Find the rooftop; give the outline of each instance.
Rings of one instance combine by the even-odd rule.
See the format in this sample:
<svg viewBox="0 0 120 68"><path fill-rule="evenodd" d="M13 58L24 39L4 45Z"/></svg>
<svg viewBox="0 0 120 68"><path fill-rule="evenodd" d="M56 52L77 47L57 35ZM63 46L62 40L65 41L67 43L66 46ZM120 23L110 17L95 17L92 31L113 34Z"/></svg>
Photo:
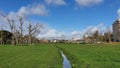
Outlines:
<svg viewBox="0 0 120 68"><path fill-rule="evenodd" d="M120 21L120 18L118 18L117 21Z"/></svg>

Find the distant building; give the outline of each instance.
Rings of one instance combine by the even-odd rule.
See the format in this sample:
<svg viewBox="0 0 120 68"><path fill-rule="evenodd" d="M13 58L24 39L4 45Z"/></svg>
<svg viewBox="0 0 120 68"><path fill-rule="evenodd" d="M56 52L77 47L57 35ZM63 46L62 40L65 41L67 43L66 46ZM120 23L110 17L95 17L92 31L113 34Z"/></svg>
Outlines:
<svg viewBox="0 0 120 68"><path fill-rule="evenodd" d="M113 40L116 42L120 42L120 18L116 20L113 24Z"/></svg>
<svg viewBox="0 0 120 68"><path fill-rule="evenodd" d="M57 43L61 40L55 39L50 40L51 43Z"/></svg>
<svg viewBox="0 0 120 68"><path fill-rule="evenodd" d="M85 42L80 38L72 38L72 39L68 41L71 43L79 43L77 44L82 43Z"/></svg>

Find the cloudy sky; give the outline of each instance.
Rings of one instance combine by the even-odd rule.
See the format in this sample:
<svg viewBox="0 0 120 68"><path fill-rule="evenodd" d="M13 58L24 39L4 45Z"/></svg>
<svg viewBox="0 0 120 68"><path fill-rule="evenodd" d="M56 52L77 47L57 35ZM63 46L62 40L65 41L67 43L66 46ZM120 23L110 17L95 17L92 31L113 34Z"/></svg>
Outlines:
<svg viewBox="0 0 120 68"><path fill-rule="evenodd" d="M3 12L7 13L10 17L10 18L14 18L15 14L24 15L28 16L31 21L37 22L41 22L47 25L47 28L40 34L39 35L40 39L42 37L57 37L66 36L67 34L67 38L73 37L80 38L82 37L84 33L89 32L87 31L93 32L97 30L101 31L102 32L106 31L105 28L110 27L111 27L113 23L120 15L120 0L0 0L0 11ZM0 21L3 22L2 18L0 18Z"/></svg>

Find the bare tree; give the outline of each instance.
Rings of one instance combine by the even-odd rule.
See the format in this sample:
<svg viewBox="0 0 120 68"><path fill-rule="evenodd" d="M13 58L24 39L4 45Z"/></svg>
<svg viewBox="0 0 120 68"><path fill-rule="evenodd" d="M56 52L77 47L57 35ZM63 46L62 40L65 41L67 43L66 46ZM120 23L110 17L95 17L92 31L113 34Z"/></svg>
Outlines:
<svg viewBox="0 0 120 68"><path fill-rule="evenodd" d="M108 30L104 33L104 37L105 41L110 42L111 42L112 36L112 32L110 27L105 28Z"/></svg>
<svg viewBox="0 0 120 68"><path fill-rule="evenodd" d="M109 42L111 42L111 38L112 32L110 27L106 28L108 29L108 36Z"/></svg>
<svg viewBox="0 0 120 68"><path fill-rule="evenodd" d="M94 41L94 42L98 42L99 40L99 31L97 29L93 35Z"/></svg>
<svg viewBox="0 0 120 68"><path fill-rule="evenodd" d="M1 24L1 37L0 42L1 40L1 45L3 45L3 31L2 33L3 28Z"/></svg>
<svg viewBox="0 0 120 68"><path fill-rule="evenodd" d="M24 21L22 16L18 16L19 22L19 27L20 33L20 37L19 41L21 41L19 43L23 45L22 39L23 37L23 27Z"/></svg>
<svg viewBox="0 0 120 68"><path fill-rule="evenodd" d="M28 29L29 42L30 45L32 45L32 37L37 34L40 33L40 27L44 26L42 24L38 24L34 25L30 23L32 22L29 22Z"/></svg>
<svg viewBox="0 0 120 68"><path fill-rule="evenodd" d="M15 35L14 35L16 27L15 29L15 20L9 18L8 15L7 15L3 13L0 14L7 20L7 21L10 28L11 33L13 34L12 37L12 44L15 45L16 45L15 39Z"/></svg>

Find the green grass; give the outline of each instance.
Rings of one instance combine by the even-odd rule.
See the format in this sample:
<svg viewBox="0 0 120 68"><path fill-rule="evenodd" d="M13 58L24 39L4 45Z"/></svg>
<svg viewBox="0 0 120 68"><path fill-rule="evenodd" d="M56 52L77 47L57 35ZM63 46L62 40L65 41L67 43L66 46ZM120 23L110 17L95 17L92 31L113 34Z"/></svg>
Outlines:
<svg viewBox="0 0 120 68"><path fill-rule="evenodd" d="M64 51L64 52L67 56L71 62L73 68L120 68L120 45L113 45L103 44L105 45L101 44L95 44L97 45L93 44L95 45L90 44L92 45L74 44L60 44L62 45L58 46L58 48Z"/></svg>
<svg viewBox="0 0 120 68"><path fill-rule="evenodd" d="M63 62L62 57L60 53L60 50L62 50L68 58L69 59L71 63L73 68L120 68L120 45L116 45L102 44L69 44L64 44L58 43L56 44L39 44L35 46L0 46L0 68L61 68L63 67L62 60Z"/></svg>
<svg viewBox="0 0 120 68"><path fill-rule="evenodd" d="M61 55L59 51L56 47L52 46L53 45L46 46L46 44L38 46L0 46L0 68L62 68L62 59Z"/></svg>

